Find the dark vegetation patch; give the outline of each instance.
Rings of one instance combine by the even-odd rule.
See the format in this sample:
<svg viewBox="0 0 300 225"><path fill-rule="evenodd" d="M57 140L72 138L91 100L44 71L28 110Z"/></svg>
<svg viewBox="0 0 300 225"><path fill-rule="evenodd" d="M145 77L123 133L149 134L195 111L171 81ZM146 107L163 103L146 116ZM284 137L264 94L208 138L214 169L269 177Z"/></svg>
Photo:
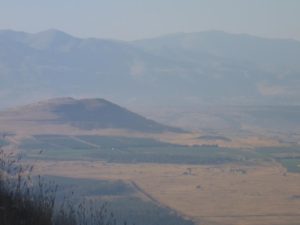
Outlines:
<svg viewBox="0 0 300 225"><path fill-rule="evenodd" d="M218 140L222 141L231 142L231 139L225 136L217 135L204 135L197 138L201 140L212 141L218 141Z"/></svg>
<svg viewBox="0 0 300 225"><path fill-rule="evenodd" d="M168 143L161 142L153 139L147 138L135 138L123 137L103 136L79 136L79 138L83 140L96 145L100 147L107 148L112 148L141 147L154 147L173 146L177 146L172 144Z"/></svg>
<svg viewBox="0 0 300 225"><path fill-rule="evenodd" d="M27 156L43 159L66 160L81 160L85 159L92 160L104 160L108 162L133 163L163 163L186 164L218 164L234 162L249 161L257 157L258 154L254 152L235 149L203 146L195 146L191 147L169 144L150 139L144 138L111 137L105 136L77 136L76 139L66 136L57 136L36 136L32 139L25 140L20 147L27 150ZM42 154L38 154L40 150L44 150Z"/></svg>
<svg viewBox="0 0 300 225"><path fill-rule="evenodd" d="M37 135L30 139L25 139L22 143L20 147L26 149L41 149L56 148L60 148L81 149L85 149L94 148L93 146L83 143L77 140L65 135Z"/></svg>
<svg viewBox="0 0 300 225"><path fill-rule="evenodd" d="M299 173L300 173L300 157L298 158L290 158L280 159L279 162L286 168L288 172Z"/></svg>
<svg viewBox="0 0 300 225"><path fill-rule="evenodd" d="M5 140L0 138L0 147L1 147L5 146L9 144L9 142Z"/></svg>
<svg viewBox="0 0 300 225"><path fill-rule="evenodd" d="M19 161L18 157L13 156L13 154L7 154L2 150L0 150L0 224L3 225L97 225L101 224L110 225L116 225L117 223L113 215L107 209L105 204L99 205L95 205L91 203L88 204L84 201L73 204L73 202L66 198L61 198L61 201L56 201L57 188L58 186L52 182L47 182L39 176L33 179L30 175L34 166L25 165Z"/></svg>
<svg viewBox="0 0 300 225"><path fill-rule="evenodd" d="M295 154L299 153L300 155L300 146L298 147L269 147L257 148L256 151L257 152L264 155L272 156L276 156L276 155L280 156L280 154Z"/></svg>
<svg viewBox="0 0 300 225"><path fill-rule="evenodd" d="M272 147L268 148L260 148L256 150L262 157L274 159L280 163L286 168L288 172L299 173L300 173L300 147L276 147L270 148Z"/></svg>
<svg viewBox="0 0 300 225"><path fill-rule="evenodd" d="M261 161L272 161L276 160L279 162L291 172L299 172L300 147L272 147L258 148L255 150L248 150L224 148L213 146L187 146L177 145L161 142L153 139L143 138L135 138L108 136L79 136L73 137L62 135L38 135L30 139L25 139L21 145L21 148L25 149L28 157L43 159L62 160L103 160L108 162L125 163L162 163L185 164L215 164L234 163L238 162L245 163L253 163ZM42 149L43 154L39 154Z"/></svg>

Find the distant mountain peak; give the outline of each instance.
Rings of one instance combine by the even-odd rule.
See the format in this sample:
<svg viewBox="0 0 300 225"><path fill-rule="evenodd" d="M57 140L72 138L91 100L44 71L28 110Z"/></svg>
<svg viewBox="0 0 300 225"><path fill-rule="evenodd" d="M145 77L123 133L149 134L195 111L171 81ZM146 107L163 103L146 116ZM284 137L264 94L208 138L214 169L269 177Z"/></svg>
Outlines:
<svg viewBox="0 0 300 225"><path fill-rule="evenodd" d="M63 31L56 29L50 29L46 30L39 32L33 35L42 36L46 36L54 38L54 37L59 38L76 38L71 35Z"/></svg>
<svg viewBox="0 0 300 225"><path fill-rule="evenodd" d="M76 101L74 98L70 97L59 97L57 98L52 98L47 100L36 102L38 103L33 103L33 105L36 104L46 104L44 105L49 104L64 104L69 102L73 102Z"/></svg>
<svg viewBox="0 0 300 225"><path fill-rule="evenodd" d="M48 30L42 31L38 33L31 35L30 36L27 40L27 41L30 45L32 47L39 49L50 49L48 50L65 49L67 45L68 46L69 46L75 43L80 40L80 39L73 36L62 31L55 29L50 29Z"/></svg>

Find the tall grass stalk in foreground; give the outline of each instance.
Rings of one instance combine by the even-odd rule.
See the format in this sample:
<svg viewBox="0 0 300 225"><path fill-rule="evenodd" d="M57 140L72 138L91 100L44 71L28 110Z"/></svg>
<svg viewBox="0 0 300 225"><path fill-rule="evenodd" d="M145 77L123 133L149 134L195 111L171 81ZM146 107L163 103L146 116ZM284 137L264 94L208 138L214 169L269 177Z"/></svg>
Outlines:
<svg viewBox="0 0 300 225"><path fill-rule="evenodd" d="M108 212L106 203L100 207L93 207L93 205L84 201L78 204L74 204L70 199L66 198L61 202L59 207L55 207L56 203L56 195L58 186L51 182L46 182L39 175L37 179L32 179L31 175L33 170L33 165L25 165L21 162L21 158L11 153L7 153L2 149L0 147L0 224L3 225L116 225L116 221L113 214Z"/></svg>

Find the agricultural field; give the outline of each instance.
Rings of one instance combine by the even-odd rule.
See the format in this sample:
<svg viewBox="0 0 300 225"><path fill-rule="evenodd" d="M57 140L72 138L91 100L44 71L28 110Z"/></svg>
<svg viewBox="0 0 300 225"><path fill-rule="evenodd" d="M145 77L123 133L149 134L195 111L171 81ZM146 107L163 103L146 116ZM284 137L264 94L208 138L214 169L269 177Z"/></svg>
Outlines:
<svg viewBox="0 0 300 225"><path fill-rule="evenodd" d="M286 167L287 171L289 172L296 173L300 173L300 158L287 158L283 159L280 159L281 164L285 167Z"/></svg>
<svg viewBox="0 0 300 225"><path fill-rule="evenodd" d="M298 225L300 218L300 174L298 168L300 151L298 147L275 147L248 149L225 148L214 146L188 146L171 144L148 138L134 138L115 136L77 135L73 136L63 135L37 135L23 140L19 146L23 151L27 160L35 162L36 173L48 176L56 176L56 180L67 185L67 189L82 185L77 192L84 196L108 202L121 220L128 217L130 222L134 211L139 223L148 224L143 219L146 211L153 218L164 218L164 224L174 224L174 218L182 224L190 224L192 220L194 224L215 225L282 225ZM160 224L156 221L152 221L149 216L149 224ZM107 193L108 189L118 192L114 194ZM125 205L129 205L127 211L121 210Z"/></svg>
<svg viewBox="0 0 300 225"><path fill-rule="evenodd" d="M287 169L288 172L295 173L300 173L300 147L296 147L282 148L276 147L278 148L261 148L256 150L256 152L260 154L263 157L270 158L277 161L278 162Z"/></svg>
<svg viewBox="0 0 300 225"><path fill-rule="evenodd" d="M227 224L233 225L242 223L247 225L266 224L272 224L277 225L281 224L294 225L298 224L300 217L299 211L300 207L300 199L294 196L300 196L300 175L297 173L288 173L285 168L275 162L271 162L259 165L224 164L220 165L189 165L167 164L152 164L148 163L130 164L110 163L98 161L91 162L73 161L37 161L37 173L41 174L75 178L83 178L105 180L121 180L127 183L134 183L139 192L156 204L166 208L171 208L184 218L188 218L192 220L197 224Z"/></svg>
<svg viewBox="0 0 300 225"><path fill-rule="evenodd" d="M185 164L220 164L232 162L249 161L250 164L253 158L258 158L257 154L251 151L225 148L221 148L214 146L188 146L169 144L150 139L142 138L108 137L102 136L52 136L35 136L29 139L25 139L20 146L27 153L28 157L32 157L53 160L77 160L81 159L102 160L109 162L122 163L162 163Z"/></svg>

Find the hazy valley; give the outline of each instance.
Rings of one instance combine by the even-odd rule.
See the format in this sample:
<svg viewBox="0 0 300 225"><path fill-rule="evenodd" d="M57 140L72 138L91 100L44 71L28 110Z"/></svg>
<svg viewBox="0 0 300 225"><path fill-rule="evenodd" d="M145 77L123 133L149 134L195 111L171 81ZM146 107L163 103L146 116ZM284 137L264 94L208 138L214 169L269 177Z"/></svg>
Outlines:
<svg viewBox="0 0 300 225"><path fill-rule="evenodd" d="M24 162L34 165L33 176L40 175L59 184L58 199L74 191L74 200L92 199L99 203L106 202L120 221L127 220L129 224L158 225L299 225L300 213L300 75L300 41L286 39L267 39L244 34L231 34L219 31L209 31L194 33L178 33L155 38L132 41L75 37L58 30L49 30L34 34L9 30L0 30L0 146L3 151L21 154Z"/></svg>
<svg viewBox="0 0 300 225"><path fill-rule="evenodd" d="M61 194L74 190L78 192L76 198L92 198L102 202L107 201L120 220L125 219L134 223L151 224L238 224L242 222L246 224L297 224L299 219L299 186L300 158L299 143L291 141L280 141L279 136L259 136L259 129L245 130L238 135L239 129L218 129L212 126L211 130L183 129L160 124L103 99L88 99L58 98L9 109L0 113L0 128L2 132L2 144L7 151L18 149L23 155L25 161L35 165L35 174L48 176L63 187ZM262 134L267 134L267 130L273 130L266 124ZM299 140L296 132L291 139ZM240 114L244 111L234 110L235 114ZM121 205L130 205L131 208L126 207L122 209ZM283 118L284 124L289 125ZM226 205L233 205L229 209Z"/></svg>

